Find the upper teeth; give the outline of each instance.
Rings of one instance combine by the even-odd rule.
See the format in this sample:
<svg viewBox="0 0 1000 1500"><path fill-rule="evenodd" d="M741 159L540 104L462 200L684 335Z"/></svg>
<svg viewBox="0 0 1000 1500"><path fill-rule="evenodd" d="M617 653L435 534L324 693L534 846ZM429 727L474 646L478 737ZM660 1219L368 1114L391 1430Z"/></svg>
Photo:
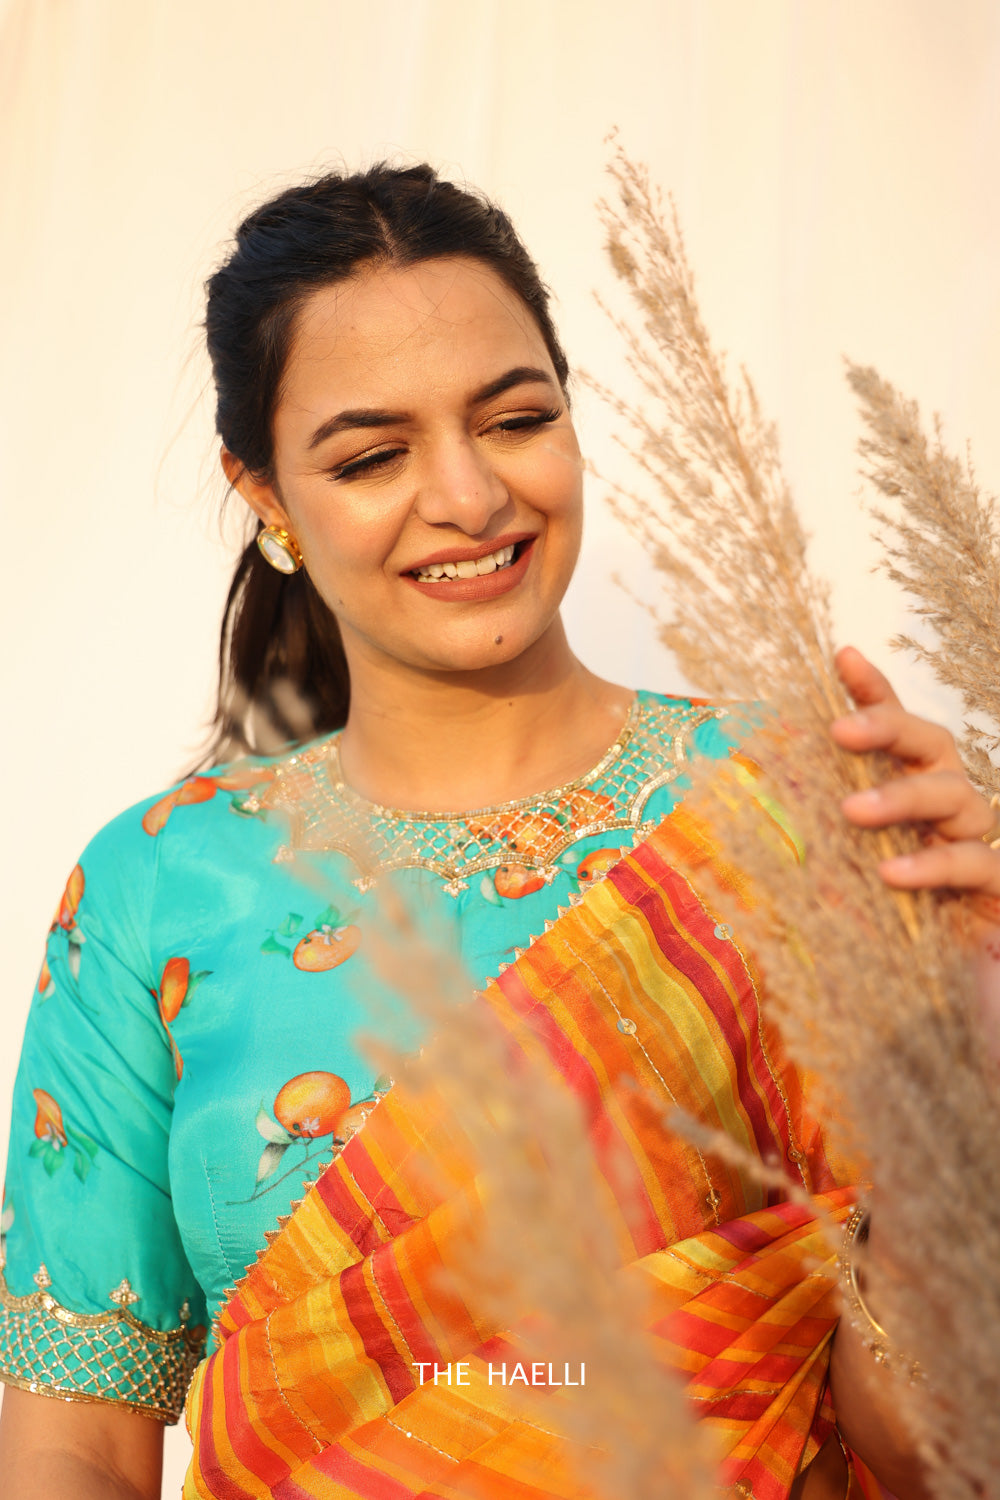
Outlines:
<svg viewBox="0 0 1000 1500"><path fill-rule="evenodd" d="M476 560L469 559L455 562L435 563L414 571L418 582L435 582L443 579L468 578L491 573L510 564L514 554L514 545L509 545Z"/></svg>

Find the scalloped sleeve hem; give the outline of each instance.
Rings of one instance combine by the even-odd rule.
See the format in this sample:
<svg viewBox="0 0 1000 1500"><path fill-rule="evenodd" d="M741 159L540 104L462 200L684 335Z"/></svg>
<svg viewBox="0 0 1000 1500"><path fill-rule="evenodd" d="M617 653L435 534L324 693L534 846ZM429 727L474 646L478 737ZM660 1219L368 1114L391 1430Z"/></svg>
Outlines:
<svg viewBox="0 0 1000 1500"><path fill-rule="evenodd" d="M37 1276L38 1290L26 1296L12 1295L0 1270L0 1382L26 1391L71 1401L98 1402L120 1406L170 1424L178 1422L192 1375L204 1352L205 1329L188 1326L183 1307L178 1327L162 1331L140 1322L129 1310L130 1287L124 1281L113 1298L119 1305L106 1313L86 1314L70 1311L51 1294L43 1266Z"/></svg>

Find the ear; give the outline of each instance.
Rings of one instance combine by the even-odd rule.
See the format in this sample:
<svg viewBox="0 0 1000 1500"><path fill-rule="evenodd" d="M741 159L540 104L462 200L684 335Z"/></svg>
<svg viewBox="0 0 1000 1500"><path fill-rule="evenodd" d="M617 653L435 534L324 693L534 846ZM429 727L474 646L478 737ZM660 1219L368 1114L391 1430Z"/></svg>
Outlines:
<svg viewBox="0 0 1000 1500"><path fill-rule="evenodd" d="M250 508L266 526L273 525L291 531L291 524L286 512L276 494L272 483L253 476L236 456L223 445L220 451L220 460L230 486L237 491Z"/></svg>

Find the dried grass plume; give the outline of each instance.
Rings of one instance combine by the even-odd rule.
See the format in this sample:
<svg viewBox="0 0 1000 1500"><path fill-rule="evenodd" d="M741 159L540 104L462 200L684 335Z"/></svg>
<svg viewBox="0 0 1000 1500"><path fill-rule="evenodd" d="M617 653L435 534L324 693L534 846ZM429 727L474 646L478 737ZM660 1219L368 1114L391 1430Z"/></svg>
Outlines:
<svg viewBox="0 0 1000 1500"><path fill-rule="evenodd" d="M963 463L944 448L939 420L928 438L916 403L905 398L872 368L848 362L848 382L857 396L867 432L859 444L865 475L882 499L871 511L879 525L886 572L914 600L913 611L933 629L939 644L930 647L905 634L892 643L908 649L932 668L942 683L960 693L967 718L961 745L969 775L988 794L1000 793L1000 769L995 758L1000 749L1000 531L995 500L980 490L970 459Z"/></svg>
<svg viewBox="0 0 1000 1500"><path fill-rule="evenodd" d="M829 740L829 722L850 706L834 665L827 588L809 569L806 539L780 466L777 443L745 372L731 382L702 321L675 211L664 212L643 171L618 150L610 168L618 196L603 208L610 259L632 306L617 318L642 395L636 405L604 392L622 422L621 441L645 473L649 494L617 494L614 506L644 544L663 578L662 635L688 679L713 696L766 705L744 714L751 765L693 766L690 799L726 861L745 871L757 896L749 913L703 885L705 899L726 913L766 976L771 1005L798 1062L819 1076L829 1118L870 1179L880 1247L868 1266L872 1299L908 1362L918 1360L928 1379L897 1391L917 1449L934 1464L934 1494L961 1500L992 1492L1000 1450L1000 1281L1000 1093L979 1020L969 957L963 952L952 907L927 891L904 896L889 890L878 875L877 860L918 846L918 830L860 831L839 810L844 795L897 772L886 756L848 756ZM952 598L967 585L967 566L952 553L927 551L923 597ZM974 621L967 615L970 661Z"/></svg>

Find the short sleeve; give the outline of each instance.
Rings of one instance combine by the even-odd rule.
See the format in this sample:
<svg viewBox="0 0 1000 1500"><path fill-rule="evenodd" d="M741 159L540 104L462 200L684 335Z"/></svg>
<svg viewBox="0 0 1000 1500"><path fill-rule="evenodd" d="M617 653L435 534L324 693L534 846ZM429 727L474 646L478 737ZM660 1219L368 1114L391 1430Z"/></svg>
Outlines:
<svg viewBox="0 0 1000 1500"><path fill-rule="evenodd" d="M171 1204L168 1150L177 1069L166 1027L161 1022L149 948L158 842L142 834L142 807L113 822L92 842L70 875L53 919L29 1016L15 1089L3 1210L0 1291L0 1380L44 1394L121 1404L175 1422L204 1342L204 1299L185 1256Z"/></svg>

